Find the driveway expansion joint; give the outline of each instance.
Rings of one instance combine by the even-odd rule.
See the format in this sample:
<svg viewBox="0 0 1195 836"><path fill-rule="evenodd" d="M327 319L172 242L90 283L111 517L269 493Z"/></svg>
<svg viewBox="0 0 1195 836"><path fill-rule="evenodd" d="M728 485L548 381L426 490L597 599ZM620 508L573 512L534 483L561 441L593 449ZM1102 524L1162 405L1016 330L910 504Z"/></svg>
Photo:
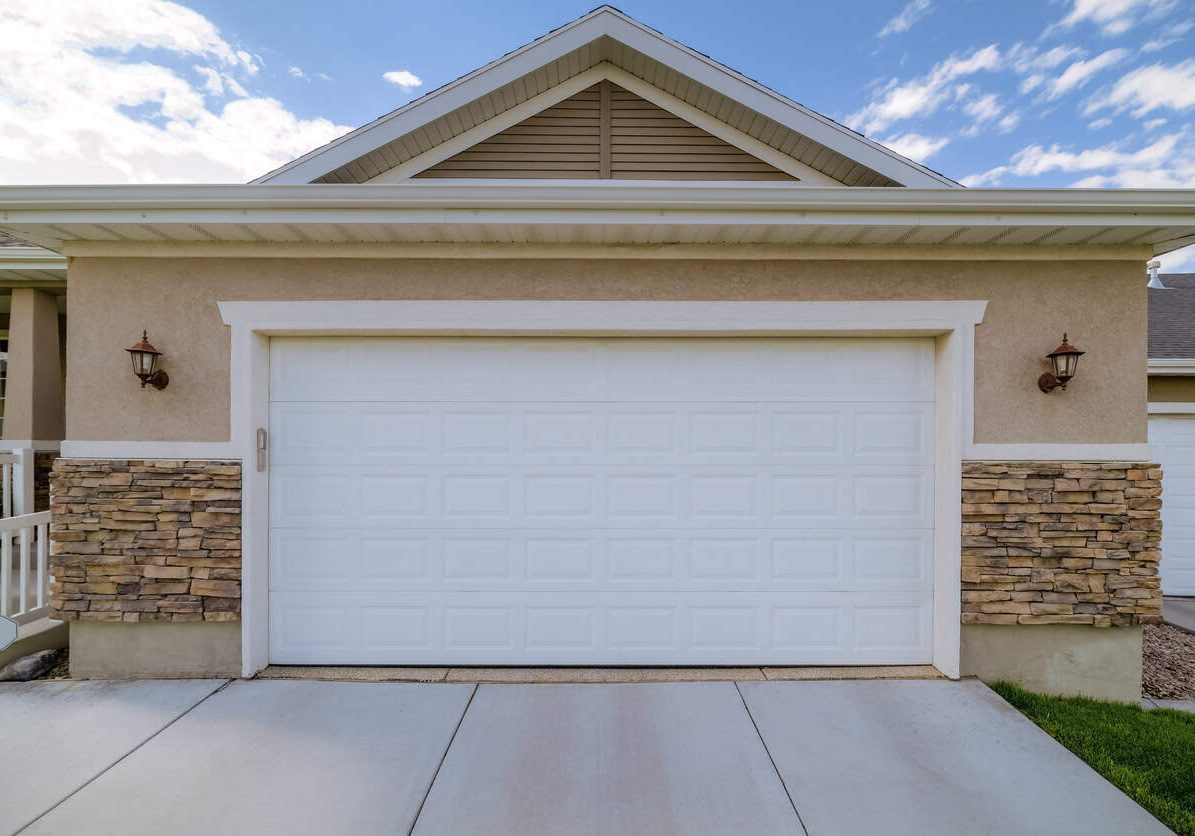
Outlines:
<svg viewBox="0 0 1195 836"><path fill-rule="evenodd" d="M209 692L120 756L40 813L15 830L13 836L18 836L100 778L161 734L203 703L229 686L235 680L225 679L221 684Z"/></svg>
<svg viewBox="0 0 1195 836"><path fill-rule="evenodd" d="M737 680L734 685L745 712L758 738L787 797L803 833L808 836L809 832L802 818L792 793L779 769L763 735L750 710Z"/></svg>
<svg viewBox="0 0 1195 836"><path fill-rule="evenodd" d="M480 686L475 684L440 758L425 791L408 830L408 836L414 833L429 796L460 729L477 693Z"/></svg>

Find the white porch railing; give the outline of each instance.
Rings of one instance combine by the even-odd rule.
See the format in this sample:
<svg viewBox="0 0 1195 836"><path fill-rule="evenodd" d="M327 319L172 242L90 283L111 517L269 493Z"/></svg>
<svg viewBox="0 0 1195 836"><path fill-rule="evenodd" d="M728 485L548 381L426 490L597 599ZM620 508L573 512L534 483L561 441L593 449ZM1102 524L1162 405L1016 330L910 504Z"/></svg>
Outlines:
<svg viewBox="0 0 1195 836"><path fill-rule="evenodd" d="M20 623L36 620L47 613L50 578L47 567L49 512L34 513L34 450L27 448L0 449L0 613Z"/></svg>
<svg viewBox="0 0 1195 836"><path fill-rule="evenodd" d="M35 471L34 450L30 448L14 448L9 450L0 449L0 517L6 518L32 512L34 508Z"/></svg>
<svg viewBox="0 0 1195 836"><path fill-rule="evenodd" d="M50 576L48 569L48 556L50 511L0 518L0 613L20 623L25 623L46 615L49 592Z"/></svg>

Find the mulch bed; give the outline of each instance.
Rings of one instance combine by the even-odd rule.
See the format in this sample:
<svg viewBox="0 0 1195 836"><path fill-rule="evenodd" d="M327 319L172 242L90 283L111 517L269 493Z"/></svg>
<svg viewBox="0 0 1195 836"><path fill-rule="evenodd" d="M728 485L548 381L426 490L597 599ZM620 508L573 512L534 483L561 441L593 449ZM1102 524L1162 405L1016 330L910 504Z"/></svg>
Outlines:
<svg viewBox="0 0 1195 836"><path fill-rule="evenodd" d="M40 679L69 679L69 649L63 649L54 667Z"/></svg>
<svg viewBox="0 0 1195 836"><path fill-rule="evenodd" d="M1195 635L1175 626L1164 623L1145 627L1143 641L1143 691L1145 697L1157 699L1195 699Z"/></svg>

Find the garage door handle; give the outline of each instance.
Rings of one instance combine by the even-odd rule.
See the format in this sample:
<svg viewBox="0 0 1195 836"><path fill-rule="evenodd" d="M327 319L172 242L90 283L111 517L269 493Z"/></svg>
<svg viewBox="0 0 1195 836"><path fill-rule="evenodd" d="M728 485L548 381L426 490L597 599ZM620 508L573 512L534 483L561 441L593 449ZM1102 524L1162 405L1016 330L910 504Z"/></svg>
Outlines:
<svg viewBox="0 0 1195 836"><path fill-rule="evenodd" d="M258 428L256 436L256 465L257 471L262 472L266 470L267 464L267 452L268 434L266 428Z"/></svg>

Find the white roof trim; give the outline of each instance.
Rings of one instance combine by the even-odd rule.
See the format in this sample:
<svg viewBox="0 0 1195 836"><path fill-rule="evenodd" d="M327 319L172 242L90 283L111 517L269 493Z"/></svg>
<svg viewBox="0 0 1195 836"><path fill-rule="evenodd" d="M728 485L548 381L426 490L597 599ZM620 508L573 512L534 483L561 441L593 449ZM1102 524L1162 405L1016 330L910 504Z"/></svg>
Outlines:
<svg viewBox="0 0 1195 836"><path fill-rule="evenodd" d="M1147 411L1149 415L1180 415L1195 414L1195 403L1189 402L1150 402L1147 406Z"/></svg>
<svg viewBox="0 0 1195 836"><path fill-rule="evenodd" d="M372 184L402 182L467 149L604 80L609 80L749 154L791 175L807 185L843 186L839 181L783 153L655 87L608 62L603 62L463 133L367 181Z"/></svg>
<svg viewBox="0 0 1195 836"><path fill-rule="evenodd" d="M1151 357L1148 361L1148 374L1158 376L1195 376L1195 358L1163 359Z"/></svg>
<svg viewBox="0 0 1195 836"><path fill-rule="evenodd" d="M609 37L848 158L908 187L961 188L957 183L886 148L651 29L606 5L535 41L253 181L262 184L307 184L377 149L600 38Z"/></svg>
<svg viewBox="0 0 1195 836"><path fill-rule="evenodd" d="M388 237L363 240L388 240L404 230L416 229L419 242L447 240L465 230L470 241L484 241L493 230L578 230L604 244L619 243L653 227L667 238L701 232L701 242L742 242L745 231L773 230L778 234L814 227L865 231L872 228L909 230L895 243L958 244L959 232L986 230L983 241L996 247L1018 229L1033 231L1024 244L1058 244L1058 233L1070 230L1072 244L1128 244L1163 253L1175 248L1173 242L1195 233L1195 190L1102 190L823 188L787 183L496 180L488 181L415 180L395 185L181 185L0 188L0 229L54 249L69 241L273 241L356 240L372 226ZM254 231L269 227L272 238L264 239ZM854 243L851 236L830 243ZM536 233L527 240L546 240Z"/></svg>
<svg viewBox="0 0 1195 836"><path fill-rule="evenodd" d="M0 282L15 284L53 284L65 281L67 276L67 258L55 252L36 246L0 246Z"/></svg>
<svg viewBox="0 0 1195 836"><path fill-rule="evenodd" d="M38 246L8 246L0 248L0 270L17 270L66 271L68 259L54 252Z"/></svg>
<svg viewBox="0 0 1195 836"><path fill-rule="evenodd" d="M66 186L0 186L0 229L7 229L28 211L84 211L119 208L133 210L183 209L196 210L224 207L231 209L365 207L412 208L434 206L466 209L505 206L530 206L568 208L584 206L620 207L719 206L744 210L773 209L874 209L885 212L1006 212L1055 215L1059 213L1110 214L1143 218L1142 225L1165 216L1166 222L1195 223L1195 189L1090 189L978 188L953 190L870 187L814 189L786 182L579 180L441 180L363 187L359 184L266 185L240 184L178 184Z"/></svg>

